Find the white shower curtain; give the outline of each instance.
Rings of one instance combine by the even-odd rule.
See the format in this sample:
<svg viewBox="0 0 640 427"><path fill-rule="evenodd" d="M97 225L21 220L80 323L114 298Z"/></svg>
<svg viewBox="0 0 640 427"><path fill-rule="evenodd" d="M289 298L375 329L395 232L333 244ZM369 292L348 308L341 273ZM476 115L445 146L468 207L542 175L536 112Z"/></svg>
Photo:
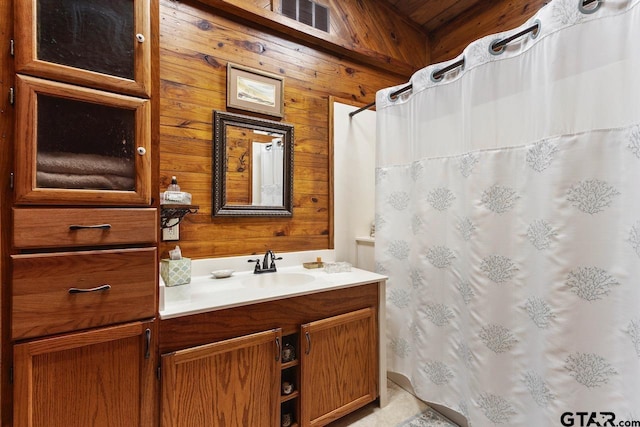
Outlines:
<svg viewBox="0 0 640 427"><path fill-rule="evenodd" d="M263 206L283 206L284 155L284 147L280 139L274 139L271 143L267 144L254 142L254 150L256 157L254 160L256 167L253 174L253 183L254 189L253 204ZM255 160L259 157L259 161Z"/></svg>
<svg viewBox="0 0 640 427"><path fill-rule="evenodd" d="M422 69L411 78L413 90L394 101L388 96L403 86L382 90L377 94L376 243L376 270L387 276L388 369L408 377L419 398L447 406L463 414L474 427L499 425L544 427L555 426L606 425L640 419L640 11L639 0L609 0L580 9L578 0L553 0L520 28L472 42L458 59ZM517 33L538 22L539 30L512 41L501 54L490 53L490 43ZM465 65L434 82L432 73L464 57ZM614 416L617 423L604 424Z"/></svg>

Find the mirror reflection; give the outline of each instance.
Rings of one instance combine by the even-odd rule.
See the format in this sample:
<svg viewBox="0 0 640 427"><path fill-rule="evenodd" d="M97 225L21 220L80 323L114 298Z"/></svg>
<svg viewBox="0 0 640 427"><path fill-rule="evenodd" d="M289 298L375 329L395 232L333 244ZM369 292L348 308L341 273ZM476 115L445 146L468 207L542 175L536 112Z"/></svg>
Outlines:
<svg viewBox="0 0 640 427"><path fill-rule="evenodd" d="M291 216L292 176L293 127L282 123L224 112L216 111L214 115L215 136L214 141L214 203L213 216L236 215Z"/></svg>
<svg viewBox="0 0 640 427"><path fill-rule="evenodd" d="M273 206L283 206L284 168L284 137L282 133L250 129L230 125L226 127L226 168L225 172L226 188L226 203L232 205Z"/></svg>
<svg viewBox="0 0 640 427"><path fill-rule="evenodd" d="M284 171L283 167L284 155L284 151L283 136L272 139L270 143L262 143L253 141L253 150L252 163L254 166L252 173L253 184L252 201L252 205L267 206L279 206L283 205L283 189Z"/></svg>

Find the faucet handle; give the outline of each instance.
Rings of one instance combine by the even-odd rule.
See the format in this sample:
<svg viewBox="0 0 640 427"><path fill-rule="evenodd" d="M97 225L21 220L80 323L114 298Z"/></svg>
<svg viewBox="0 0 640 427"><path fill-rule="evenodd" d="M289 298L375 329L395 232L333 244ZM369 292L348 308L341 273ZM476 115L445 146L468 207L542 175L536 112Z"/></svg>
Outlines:
<svg viewBox="0 0 640 427"><path fill-rule="evenodd" d="M282 260L282 257L275 257L271 259L270 267L268 268L273 269L277 268L276 267L275 262L277 260Z"/></svg>
<svg viewBox="0 0 640 427"><path fill-rule="evenodd" d="M250 259L246 261L249 262L255 262L256 264L253 272L260 271L261 267L260 266L260 259Z"/></svg>

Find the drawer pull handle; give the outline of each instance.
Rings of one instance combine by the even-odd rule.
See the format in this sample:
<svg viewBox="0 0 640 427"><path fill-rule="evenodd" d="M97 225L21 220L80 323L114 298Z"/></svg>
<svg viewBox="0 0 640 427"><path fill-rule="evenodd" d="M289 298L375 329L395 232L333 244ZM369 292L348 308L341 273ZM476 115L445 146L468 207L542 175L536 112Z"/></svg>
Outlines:
<svg viewBox="0 0 640 427"><path fill-rule="evenodd" d="M277 361L281 360L280 359L281 350L280 339L281 338L277 337L276 336L275 343L276 341L277 351L275 359Z"/></svg>
<svg viewBox="0 0 640 427"><path fill-rule="evenodd" d="M311 348L311 341L309 332L305 332L305 336L307 344L306 351L305 349L305 354L310 354Z"/></svg>
<svg viewBox="0 0 640 427"><path fill-rule="evenodd" d="M69 228L72 231L84 229L97 229L108 230L112 227L111 226L110 224L100 224L96 225L70 225Z"/></svg>
<svg viewBox="0 0 640 427"><path fill-rule="evenodd" d="M105 284L100 286L92 288L86 289L76 288L74 287L69 289L68 292L70 294L87 293L92 292L107 291L111 289L111 285L107 284Z"/></svg>

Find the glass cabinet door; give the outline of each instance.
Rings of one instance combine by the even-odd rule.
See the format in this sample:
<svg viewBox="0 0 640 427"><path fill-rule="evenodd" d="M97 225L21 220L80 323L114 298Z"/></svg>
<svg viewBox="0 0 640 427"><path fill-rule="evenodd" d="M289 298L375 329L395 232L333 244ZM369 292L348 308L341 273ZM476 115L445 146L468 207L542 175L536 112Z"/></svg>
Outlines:
<svg viewBox="0 0 640 427"><path fill-rule="evenodd" d="M150 162L150 115L149 100L105 92L19 75L17 79L16 164L15 179L16 203L75 204L107 205L112 204L150 204L151 171Z"/></svg>
<svg viewBox="0 0 640 427"><path fill-rule="evenodd" d="M118 92L148 97L150 93L150 21L149 0L21 0L15 2L16 20L16 72Z"/></svg>

